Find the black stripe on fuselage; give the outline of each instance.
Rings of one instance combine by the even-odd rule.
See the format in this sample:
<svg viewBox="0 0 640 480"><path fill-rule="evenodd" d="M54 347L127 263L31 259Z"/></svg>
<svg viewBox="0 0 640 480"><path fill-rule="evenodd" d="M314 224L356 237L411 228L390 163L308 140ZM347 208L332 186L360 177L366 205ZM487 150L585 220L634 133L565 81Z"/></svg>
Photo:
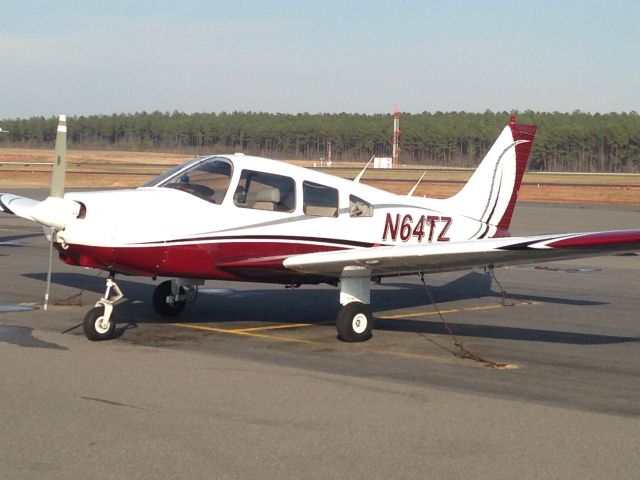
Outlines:
<svg viewBox="0 0 640 480"><path fill-rule="evenodd" d="M529 249L531 245L545 242L562 238L563 237L548 237L548 238L533 240L523 242L496 248L499 250L524 250Z"/></svg>
<svg viewBox="0 0 640 480"><path fill-rule="evenodd" d="M483 233L477 238L480 239L484 239L488 233L491 225L487 224L485 229Z"/></svg>
<svg viewBox="0 0 640 480"><path fill-rule="evenodd" d="M237 236L220 236L198 237L186 238L170 240L165 242L147 242L137 243L134 245L167 245L181 243L189 243L231 240L250 240L297 241L319 243L324 243L347 246L354 247L373 247L375 244L367 242L363 242L339 239L315 237L292 236L278 235L239 235Z"/></svg>
<svg viewBox="0 0 640 480"><path fill-rule="evenodd" d="M498 189L496 199L493 207L486 221L486 226L483 233L477 239L481 239L485 238L489 231L490 227L490 222L498 203L500 197L501 183L498 185Z"/></svg>
<svg viewBox="0 0 640 480"><path fill-rule="evenodd" d="M487 224L490 224L492 217L495 212L498 202L500 198L500 195L502 183L501 181L498 186L498 189L495 202L491 211L486 221Z"/></svg>

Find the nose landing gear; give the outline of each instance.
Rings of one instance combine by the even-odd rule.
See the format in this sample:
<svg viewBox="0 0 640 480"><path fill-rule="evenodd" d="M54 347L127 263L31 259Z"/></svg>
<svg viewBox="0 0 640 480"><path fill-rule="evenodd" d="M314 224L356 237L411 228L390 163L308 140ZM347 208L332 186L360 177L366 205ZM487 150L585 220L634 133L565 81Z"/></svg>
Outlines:
<svg viewBox="0 0 640 480"><path fill-rule="evenodd" d="M83 331L88 339L94 341L107 340L114 337L115 329L115 322L112 315L115 303L122 299L124 295L114 280L115 274L111 272L106 282L106 290L104 295L85 316L83 322ZM176 316L180 314L188 302L194 301L197 296L198 286L204 284L204 280L190 279L174 279L160 283L154 291L152 301L155 311L162 316Z"/></svg>
<svg viewBox="0 0 640 480"><path fill-rule="evenodd" d="M83 330L88 340L97 341L107 340L113 337L115 330L115 323L112 318L113 307L116 302L123 298L123 294L114 280L115 274L111 273L106 282L106 290L104 295L85 316L83 322Z"/></svg>

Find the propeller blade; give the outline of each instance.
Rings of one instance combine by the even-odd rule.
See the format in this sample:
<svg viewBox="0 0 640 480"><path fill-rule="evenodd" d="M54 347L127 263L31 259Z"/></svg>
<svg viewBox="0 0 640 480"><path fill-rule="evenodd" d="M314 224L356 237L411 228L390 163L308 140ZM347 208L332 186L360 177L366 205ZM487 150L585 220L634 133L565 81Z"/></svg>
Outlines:
<svg viewBox="0 0 640 480"><path fill-rule="evenodd" d="M60 115L57 129L54 160L53 162L51 192L50 197L63 199L64 195L64 191L66 168L66 142L67 128L65 115ZM47 311L49 302L53 257L53 245L56 233L56 229L52 227L50 231L49 260L43 309ZM41 204L44 205L46 201Z"/></svg>
<svg viewBox="0 0 640 480"><path fill-rule="evenodd" d="M62 198L64 195L64 191L66 168L66 138L67 134L66 115L60 115L57 130L55 148L55 154L52 173L51 197L57 197Z"/></svg>

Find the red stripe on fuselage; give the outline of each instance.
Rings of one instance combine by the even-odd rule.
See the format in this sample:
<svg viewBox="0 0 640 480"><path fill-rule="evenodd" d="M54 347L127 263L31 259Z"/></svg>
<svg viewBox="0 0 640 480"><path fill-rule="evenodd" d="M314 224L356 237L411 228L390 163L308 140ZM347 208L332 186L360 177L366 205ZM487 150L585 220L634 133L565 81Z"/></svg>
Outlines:
<svg viewBox="0 0 640 480"><path fill-rule="evenodd" d="M344 249L338 246L287 242L239 242L216 242L140 247L106 247L79 245L69 245L65 251L58 245L61 259L69 264L137 275L229 280L243 280L287 282L294 278L299 281L303 275L286 269L283 265L284 259L294 255ZM315 283L315 279L309 278L308 281Z"/></svg>

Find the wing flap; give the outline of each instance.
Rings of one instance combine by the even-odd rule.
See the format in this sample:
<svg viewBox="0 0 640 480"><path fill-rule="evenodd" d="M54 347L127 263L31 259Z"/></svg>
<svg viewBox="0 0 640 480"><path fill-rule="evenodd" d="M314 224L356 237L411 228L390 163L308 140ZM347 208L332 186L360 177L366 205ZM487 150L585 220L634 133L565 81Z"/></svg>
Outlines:
<svg viewBox="0 0 640 480"><path fill-rule="evenodd" d="M287 258L283 264L287 268L304 274L340 277L346 267L363 267L371 271L371 276L385 276L409 274L417 272L428 273L461 270L479 267L513 265L538 261L547 261L594 256L623 251L633 251L640 250L640 230L622 230L618 231L596 232L571 234L500 238L457 242L445 242L417 245L407 245L364 248L298 255Z"/></svg>

